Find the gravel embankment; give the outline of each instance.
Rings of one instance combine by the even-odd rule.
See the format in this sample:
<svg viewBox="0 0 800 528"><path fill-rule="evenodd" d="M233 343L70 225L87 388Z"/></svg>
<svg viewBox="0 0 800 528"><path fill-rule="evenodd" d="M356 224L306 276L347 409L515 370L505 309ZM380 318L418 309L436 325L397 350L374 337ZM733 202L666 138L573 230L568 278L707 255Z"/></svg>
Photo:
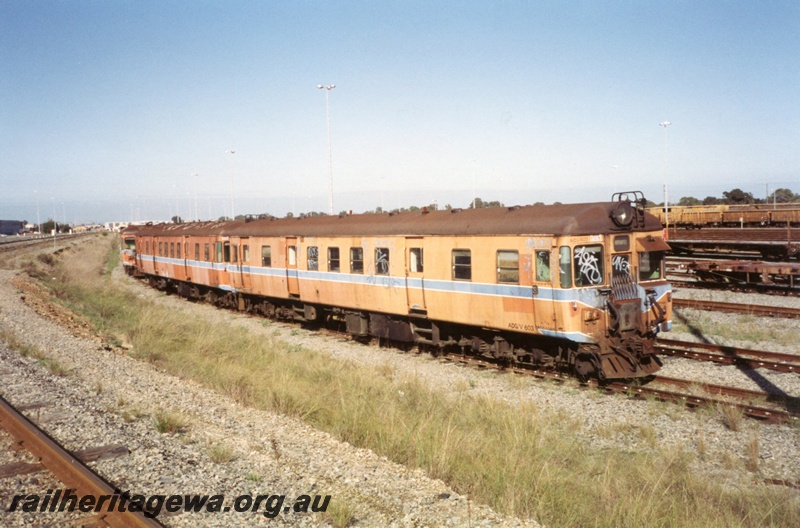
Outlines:
<svg viewBox="0 0 800 528"><path fill-rule="evenodd" d="M14 383L1 391L18 402L45 400L57 402L50 412L78 418L86 423L41 420L69 449L123 442L132 451L130 456L97 463L98 471L141 493L219 493L232 497L246 493L316 494L331 495L355 506L355 516L362 526L441 526L536 525L502 516L468 501L439 481L426 477L424 472L395 465L369 451L350 446L293 419L243 407L192 382L180 380L122 354L103 349L97 341L76 338L51 322L39 317L19 300L19 295L9 283L11 272L0 271L0 325L55 356L75 374L59 378L14 353L2 351L0 367ZM530 400L541 408L580 418L579 436L594 447L620 446L632 450L684 449L695 454L696 472L740 488L767 479L800 481L800 428L743 420L739 432L724 427L721 417L710 411L692 413L674 405L606 396L553 383L483 371L442 362L427 356L376 348L282 324L263 325L264 321L163 295L121 275L117 278L147 298L212 323L223 320L343 359L392 369L399 376L413 376L442 391L468 390L508 402ZM761 370L747 372L666 357L664 374L727 383L722 376L746 385L763 379L795 398L800 397L800 379L797 374L776 374ZM179 410L193 419L190 429L181 435L158 434L150 417L159 407ZM204 515L201 522L207 525L266 522L259 514ZM314 525L326 522L324 517L289 513L275 519L283 524ZM209 447L222 443L232 449L237 459L223 464L210 462ZM197 513L165 519L170 525L196 525ZM744 469L755 441L758 446L757 471ZM38 515L14 518L20 526L39 519ZM654 435L636 433L644 430L655 431Z"/></svg>
<svg viewBox="0 0 800 528"><path fill-rule="evenodd" d="M485 506L473 504L440 481L429 478L423 471L395 464L371 452L339 441L295 419L247 408L193 382L177 378L120 353L104 349L96 340L75 337L53 322L42 318L20 300L20 293L9 283L13 273L0 270L0 328L11 332L27 344L42 349L71 371L66 377L54 376L36 361L0 347L0 369L4 381L0 390L12 403L53 402L53 406L29 414L69 450L123 443L131 451L130 455L93 464L98 471L124 490L145 494L222 494L230 501L242 494L286 495L286 505L301 494L328 496L355 509L353 517L364 526L538 526L534 521L522 521L497 514ZM160 519L170 526L250 526L255 524L314 526L328 523L322 514L282 513L273 520L256 513L184 514ZM14 493L44 493L55 486L51 477L22 477L3 481L0 503L7 510ZM191 418L189 429L181 434L161 434L154 428L153 415L160 409L176 410ZM58 513L4 513L1 524L16 526L50 525L67 520ZM211 319L237 316L168 298L164 300ZM236 458L226 463L212 463L210 452L221 445ZM143 296L156 294L141 285Z"/></svg>

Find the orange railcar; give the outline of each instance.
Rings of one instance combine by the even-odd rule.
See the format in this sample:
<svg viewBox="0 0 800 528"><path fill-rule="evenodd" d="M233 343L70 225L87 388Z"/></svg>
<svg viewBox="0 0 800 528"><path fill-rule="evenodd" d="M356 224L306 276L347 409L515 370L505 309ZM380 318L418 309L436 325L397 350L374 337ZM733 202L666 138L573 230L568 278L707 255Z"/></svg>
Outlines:
<svg viewBox="0 0 800 528"><path fill-rule="evenodd" d="M650 375L661 364L653 352L654 335L671 327L671 288L664 275L663 256L668 247L661 236L661 224L641 207L641 193L629 193L604 203L334 216L146 226L136 232L136 267L155 286L242 310L307 321L341 320L349 333L435 347L459 347L464 351L520 362L574 369L581 377L626 378Z"/></svg>

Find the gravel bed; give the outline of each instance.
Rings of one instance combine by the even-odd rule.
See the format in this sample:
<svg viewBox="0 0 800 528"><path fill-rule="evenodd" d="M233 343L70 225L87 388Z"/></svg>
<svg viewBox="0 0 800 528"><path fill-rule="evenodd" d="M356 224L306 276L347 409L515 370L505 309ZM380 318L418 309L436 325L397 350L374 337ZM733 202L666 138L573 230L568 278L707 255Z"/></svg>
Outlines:
<svg viewBox="0 0 800 528"><path fill-rule="evenodd" d="M246 408L195 383L173 377L128 356L103 349L97 341L76 338L20 303L18 293L7 283L12 273L0 271L0 325L59 358L74 374L58 379L26 358L4 351L0 368L13 371L14 390L21 402L42 399L64 402L64 412L88 420L83 426L65 422L52 424L69 448L124 442L132 452L130 456L97 463L98 471L142 493L218 493L234 496L245 493L329 494L355 505L359 526L443 526L536 525L532 522L508 518L468 501L439 481L428 478L423 471L396 465L368 450L355 448L294 419ZM555 416L569 416L579 422L578 436L595 448L621 447L634 451L685 450L694 454L695 471L737 487L755 486L765 478L800 482L800 427L764 424L743 419L737 431L725 426L720 413L712 411L691 412L675 405L611 396L580 388L574 383L561 384L475 369L445 362L428 356L369 346L287 324L274 323L161 294L119 273L117 279L147 298L208 322L226 321L342 359L392 370L396 376L411 376L445 393L467 391L510 402L527 400ZM752 383L754 377L739 370L666 357L664 375L724 383L718 375L725 370ZM165 519L169 525L224 525L266 522L261 515L237 514L200 517L193 513ZM193 419L189 431L176 435L156 433L151 417L158 408L176 409ZM800 396L798 376L757 372L793 397ZM209 447L222 443L234 451L237 459L222 465L210 462ZM271 521L294 525L315 525L326 522L322 516L289 514ZM745 469L757 443L757 469ZM32 387L42 384L44 396L35 396ZM670 338L685 339L675 332Z"/></svg>
<svg viewBox="0 0 800 528"><path fill-rule="evenodd" d="M46 411L27 413L69 450L123 443L131 451L130 455L93 464L96 470L122 489L143 494L223 494L229 502L241 494L286 495L286 505L299 495L329 495L356 508L354 516L360 526L539 526L534 522L505 517L482 505L475 504L421 470L395 464L369 450L356 448L293 418L247 408L192 381L178 379L147 364L103 347L97 340L77 338L49 320L41 318L20 300L20 295L9 282L13 272L0 270L0 329L11 332L27 344L38 347L70 370L69 376L54 376L35 360L0 347L0 367L5 381L0 390L13 403L54 402ZM315 526L329 523L323 514L285 513L271 520L258 513L187 513L159 518L169 526L240 526L262 525ZM191 425L181 434L157 433L153 418L160 408L175 411L191 418ZM56 513L4 513L2 525L15 526L49 525L66 521ZM46 481L17 477L2 484L6 493L43 493L61 485ZM220 446L235 459L224 463L212 462L211 453ZM219 317L230 316L204 306L196 307ZM3 494L1 507L6 510L11 500ZM147 296L153 292L137 284Z"/></svg>

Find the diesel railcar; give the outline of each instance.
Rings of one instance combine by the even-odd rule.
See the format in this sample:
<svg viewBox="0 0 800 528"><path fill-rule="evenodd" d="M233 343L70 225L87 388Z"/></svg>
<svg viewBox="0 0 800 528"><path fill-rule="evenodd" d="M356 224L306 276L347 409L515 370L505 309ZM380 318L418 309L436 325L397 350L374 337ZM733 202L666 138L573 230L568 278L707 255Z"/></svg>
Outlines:
<svg viewBox="0 0 800 528"><path fill-rule="evenodd" d="M653 349L656 333L672 328L671 287L665 279L664 254L668 249L659 220L645 212L641 192L617 193L610 202L558 205L373 214L149 225L121 234L121 240L136 239L131 272L147 278L153 286L244 311L322 324L336 320L349 334L417 345L433 350L453 347L467 353L575 372L580 378L595 377L602 379L646 377L656 371L661 364Z"/></svg>

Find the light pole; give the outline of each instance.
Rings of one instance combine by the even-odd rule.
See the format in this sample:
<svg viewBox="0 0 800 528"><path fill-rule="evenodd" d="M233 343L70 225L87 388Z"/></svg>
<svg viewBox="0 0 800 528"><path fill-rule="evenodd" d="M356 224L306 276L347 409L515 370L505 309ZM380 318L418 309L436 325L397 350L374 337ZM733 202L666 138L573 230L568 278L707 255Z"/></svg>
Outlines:
<svg viewBox="0 0 800 528"><path fill-rule="evenodd" d="M34 190L35 196L36 194L37 208L37 234L41 234L40 210L39 204L39 200L38 191Z"/></svg>
<svg viewBox="0 0 800 528"><path fill-rule="evenodd" d="M325 90L326 100L326 115L327 133L329 160L329 214L334 215L333 188L332 161L331 133L330 132L330 116L329 93L336 85L329 85L323 86L322 84L318 84L316 88Z"/></svg>
<svg viewBox="0 0 800 528"><path fill-rule="evenodd" d="M665 235L667 239L669 236L669 213L668 190L667 179L668 173L667 166L668 168L667 147L667 127L672 123L668 121L664 121L658 124L664 128L664 197L665 219L665 229L666 227Z"/></svg>
<svg viewBox="0 0 800 528"><path fill-rule="evenodd" d="M233 167L231 171L231 220L235 220L234 199L235 170L235 149L230 149L225 152L232 156L233 163Z"/></svg>
<svg viewBox="0 0 800 528"><path fill-rule="evenodd" d="M197 181L198 173L193 173L192 176L194 196L195 221L199 221L198 211L197 196Z"/></svg>

